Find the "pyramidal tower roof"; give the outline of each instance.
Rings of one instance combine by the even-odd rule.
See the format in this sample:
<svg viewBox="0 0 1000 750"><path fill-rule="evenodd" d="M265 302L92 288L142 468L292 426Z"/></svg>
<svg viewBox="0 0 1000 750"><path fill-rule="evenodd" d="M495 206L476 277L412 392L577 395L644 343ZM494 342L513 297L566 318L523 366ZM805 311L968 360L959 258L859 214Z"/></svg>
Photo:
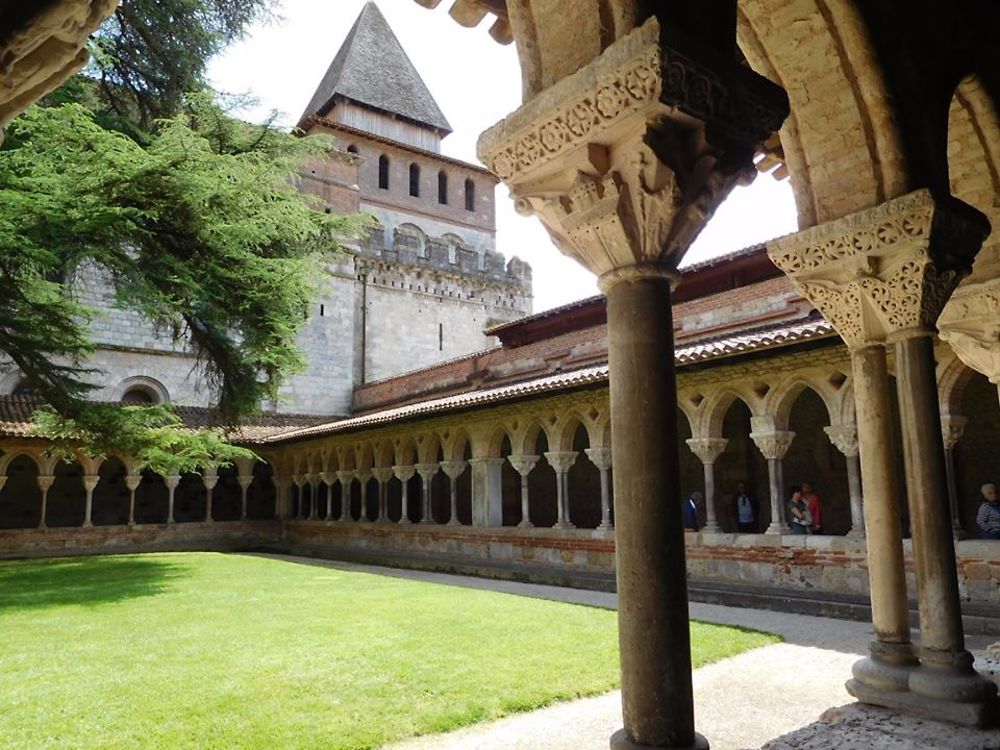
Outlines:
<svg viewBox="0 0 1000 750"><path fill-rule="evenodd" d="M314 94L301 119L326 114L334 104L335 97L344 97L362 105L368 106L447 133L453 130L383 15L375 3L370 1L365 5Z"/></svg>

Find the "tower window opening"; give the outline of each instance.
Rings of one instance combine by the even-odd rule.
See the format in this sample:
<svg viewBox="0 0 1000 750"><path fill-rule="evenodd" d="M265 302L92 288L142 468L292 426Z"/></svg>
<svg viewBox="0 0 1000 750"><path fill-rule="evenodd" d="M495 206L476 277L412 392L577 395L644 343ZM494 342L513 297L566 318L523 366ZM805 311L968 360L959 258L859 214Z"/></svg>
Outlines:
<svg viewBox="0 0 1000 750"><path fill-rule="evenodd" d="M390 170L389 158L384 154L379 157L379 171L378 184L380 189L389 189L389 168Z"/></svg>
<svg viewBox="0 0 1000 750"><path fill-rule="evenodd" d="M465 209L468 211L475 211L475 185L471 179L466 179L465 184Z"/></svg>
<svg viewBox="0 0 1000 750"><path fill-rule="evenodd" d="M355 154L359 154L358 149L355 145L351 144L353 145L348 146L347 151L348 153Z"/></svg>
<svg viewBox="0 0 1000 750"><path fill-rule="evenodd" d="M325 306L324 304L320 304L320 308L319 313L320 317L324 317L325 313Z"/></svg>
<svg viewBox="0 0 1000 750"><path fill-rule="evenodd" d="M447 175L444 171L440 171L438 177L438 200L439 204L446 205L448 204L448 180Z"/></svg>
<svg viewBox="0 0 1000 750"><path fill-rule="evenodd" d="M420 167L416 164L411 164L409 170L409 194L413 197L419 197L420 193Z"/></svg>
<svg viewBox="0 0 1000 750"><path fill-rule="evenodd" d="M443 324L439 322L439 351L443 351Z"/></svg>

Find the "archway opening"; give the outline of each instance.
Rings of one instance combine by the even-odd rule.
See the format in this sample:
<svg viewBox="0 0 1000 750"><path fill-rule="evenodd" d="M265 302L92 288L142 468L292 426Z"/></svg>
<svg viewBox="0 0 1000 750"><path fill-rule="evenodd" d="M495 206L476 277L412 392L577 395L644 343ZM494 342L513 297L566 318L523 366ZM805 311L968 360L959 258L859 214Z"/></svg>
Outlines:
<svg viewBox="0 0 1000 750"><path fill-rule="evenodd" d="M557 496L557 476L555 471L544 454L549 451L549 444L545 431L539 428L535 439L532 453L541 457L529 475L529 496L530 500L529 519L535 526L544 527L553 527L558 519Z"/></svg>
<svg viewBox="0 0 1000 750"><path fill-rule="evenodd" d="M36 462L26 454L15 458L7 465L6 472L7 479L0 493L0 528L12 529L35 528L40 524L41 502L41 491L37 482L39 471Z"/></svg>
<svg viewBox="0 0 1000 750"><path fill-rule="evenodd" d="M99 480L93 494L92 501L92 524L97 525L123 525L128 523L130 492L126 484L127 467L119 458L111 457L102 462L98 471Z"/></svg>
<svg viewBox="0 0 1000 750"><path fill-rule="evenodd" d="M86 508L86 491L82 482L83 470L79 463L73 462L58 461L53 469L54 481L48 492L47 501L46 525L52 527L78 527L84 524Z"/></svg>
<svg viewBox="0 0 1000 750"><path fill-rule="evenodd" d="M757 515L751 527L752 533L762 533L771 522L768 469L766 461L750 437L751 427L751 411L743 401L737 398L728 408L722 421L722 436L728 440L726 447L715 463L716 505L717 519L724 531L733 532L737 531L736 497L739 483L743 481L747 493L751 496Z"/></svg>

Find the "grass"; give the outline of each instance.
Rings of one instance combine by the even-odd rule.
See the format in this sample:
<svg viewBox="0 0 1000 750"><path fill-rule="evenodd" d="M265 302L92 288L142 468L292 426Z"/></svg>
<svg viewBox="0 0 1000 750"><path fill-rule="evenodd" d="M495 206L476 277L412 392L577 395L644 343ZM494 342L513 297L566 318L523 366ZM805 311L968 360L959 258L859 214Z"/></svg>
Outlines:
<svg viewBox="0 0 1000 750"><path fill-rule="evenodd" d="M264 749L371 748L399 738L440 731L569 698L603 692L619 686L615 612L489 592L349 572L247 556L195 553L0 562L0 748L22 750ZM700 665L778 640L765 634L696 623L692 625L694 663Z"/></svg>

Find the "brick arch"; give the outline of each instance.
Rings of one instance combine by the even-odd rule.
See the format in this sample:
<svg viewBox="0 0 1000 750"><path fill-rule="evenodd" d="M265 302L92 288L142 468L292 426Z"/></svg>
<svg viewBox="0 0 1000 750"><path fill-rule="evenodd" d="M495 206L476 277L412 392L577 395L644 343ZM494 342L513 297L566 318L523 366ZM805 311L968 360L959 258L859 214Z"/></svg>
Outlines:
<svg viewBox="0 0 1000 750"><path fill-rule="evenodd" d="M776 0L767 4L756 0L739 0L738 43L754 70L787 90L792 112L779 133L796 202L801 229L883 203L908 191L909 182L901 139L894 118L885 84L872 42L854 3L825 0Z"/></svg>

